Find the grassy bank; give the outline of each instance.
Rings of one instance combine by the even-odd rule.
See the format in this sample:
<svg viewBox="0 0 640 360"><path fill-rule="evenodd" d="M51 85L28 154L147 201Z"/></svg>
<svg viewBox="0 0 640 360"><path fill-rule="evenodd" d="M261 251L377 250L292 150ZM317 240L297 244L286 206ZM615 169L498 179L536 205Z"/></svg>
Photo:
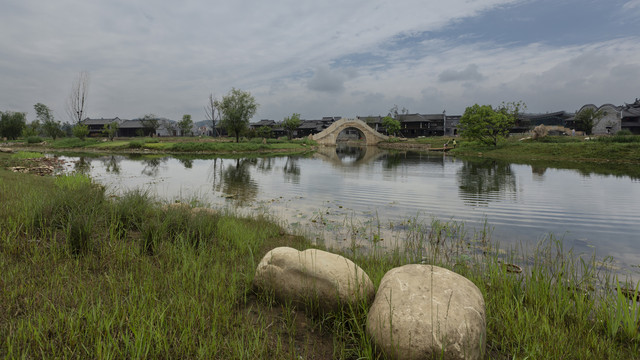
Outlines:
<svg viewBox="0 0 640 360"><path fill-rule="evenodd" d="M120 139L112 141L102 141L105 139L97 139L89 138L82 140L75 138L65 138L47 141L39 144L29 143L22 144L30 149L55 150L93 151L126 153L145 152L170 153L232 154L239 153L303 153L311 150L315 143L307 139L295 140L268 139L264 141L257 138L236 143L227 138L206 138L189 137L185 138L142 138Z"/></svg>
<svg viewBox="0 0 640 360"><path fill-rule="evenodd" d="M640 163L640 136L622 136L600 137L585 141L583 138L565 137L547 137L540 140L519 140L515 138L511 138L495 147L484 146L474 142L468 142L462 141L454 153L465 155L476 155L480 152L482 156L515 162L522 161L553 161L576 162L593 162Z"/></svg>
<svg viewBox="0 0 640 360"><path fill-rule="evenodd" d="M254 292L251 286L256 265L266 252L276 246L290 246L300 249L311 246L304 238L287 235L276 223L259 216L249 219L179 204L165 207L139 191L117 198L106 198L103 189L84 176L44 177L8 172L5 165L37 158L36 153L28 156L0 154L0 358L251 358L355 359L380 357L364 332L366 305L331 314L309 313L275 303L270 296ZM355 238L351 248L340 250L366 270L377 287L385 271L402 264L423 262L447 267L471 279L483 291L487 308L487 359L534 358L626 359L636 357L640 349L639 304L628 300L610 272L592 257L579 257L551 238L531 252L514 249L504 252L491 242L489 230L469 235L461 223L407 219L407 233L391 251L368 244L374 250L364 252ZM507 264L518 264L525 269L520 274L505 271ZM375 240L375 225L360 232Z"/></svg>

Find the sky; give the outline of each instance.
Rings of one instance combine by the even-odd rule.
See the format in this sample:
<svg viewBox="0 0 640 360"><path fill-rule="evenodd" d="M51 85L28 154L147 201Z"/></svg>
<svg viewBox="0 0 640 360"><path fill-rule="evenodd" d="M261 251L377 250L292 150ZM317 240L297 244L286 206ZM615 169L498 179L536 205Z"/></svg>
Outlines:
<svg viewBox="0 0 640 360"><path fill-rule="evenodd" d="M350 117L387 114L394 105L414 113L462 114L467 106L524 100L530 113L578 110L583 104L630 103L640 96L640 0L325 0L321 1L197 0L3 0L0 15L0 111L26 111L29 122L35 117L34 104L43 103L51 108L57 121L70 121L66 105L74 82L83 70L89 73L90 81L86 114L90 117L131 119L151 114L178 121L187 113L196 121L205 119L204 109L210 94L220 99L234 87L251 93L260 107L252 121L263 119L279 120L298 112L302 119L319 119L324 116Z"/></svg>

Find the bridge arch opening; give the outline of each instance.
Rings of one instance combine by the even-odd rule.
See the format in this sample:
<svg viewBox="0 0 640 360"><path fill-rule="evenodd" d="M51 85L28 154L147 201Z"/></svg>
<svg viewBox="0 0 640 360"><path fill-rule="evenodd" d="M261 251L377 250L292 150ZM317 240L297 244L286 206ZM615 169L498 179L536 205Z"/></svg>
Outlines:
<svg viewBox="0 0 640 360"><path fill-rule="evenodd" d="M345 127L336 137L336 144L346 142L366 142L367 138L365 133L359 129L355 127Z"/></svg>

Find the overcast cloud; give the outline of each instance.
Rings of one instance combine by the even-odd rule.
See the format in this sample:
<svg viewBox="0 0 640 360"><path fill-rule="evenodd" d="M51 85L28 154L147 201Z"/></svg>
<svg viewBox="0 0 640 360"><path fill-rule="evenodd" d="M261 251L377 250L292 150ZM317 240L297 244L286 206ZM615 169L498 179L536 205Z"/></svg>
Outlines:
<svg viewBox="0 0 640 360"><path fill-rule="evenodd" d="M530 112L574 111L586 103L624 104L640 96L640 37L637 31L640 0L423 0L376 1L372 0L305 2L286 0L275 3L252 0L211 2L202 0L171 1L129 0L90 1L62 0L46 2L38 0L7 0L0 15L0 110L27 111L29 120L34 118L33 104L41 102L52 108L58 120L68 121L64 105L79 71L89 71L91 80L88 109L89 117L135 118L150 113L177 120L190 113L196 121L204 118L203 108L210 92L219 98L233 87L252 92L260 106L254 121L261 119L280 120L296 111L306 120L329 116L383 115L395 104L412 112L461 114L466 106L524 100Z"/></svg>

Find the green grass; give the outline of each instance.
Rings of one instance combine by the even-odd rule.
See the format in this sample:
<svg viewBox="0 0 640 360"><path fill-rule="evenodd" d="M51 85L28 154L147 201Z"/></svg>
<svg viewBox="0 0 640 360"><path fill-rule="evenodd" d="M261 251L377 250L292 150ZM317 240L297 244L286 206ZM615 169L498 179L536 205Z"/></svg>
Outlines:
<svg viewBox="0 0 640 360"><path fill-rule="evenodd" d="M75 148L81 148L86 147L100 143L100 140L87 138L88 139L81 140L77 138L62 138L54 141L50 142L47 146L54 149Z"/></svg>
<svg viewBox="0 0 640 360"><path fill-rule="evenodd" d="M33 159L38 159L44 157L44 154L43 154L39 152L23 151L19 151L11 155L11 158L16 160Z"/></svg>
<svg viewBox="0 0 640 360"><path fill-rule="evenodd" d="M0 347L0 358L230 358L341 358L345 359L382 358L364 331L367 307L364 303L337 313L306 312L275 302L273 296L254 291L251 284L257 264L267 251L277 246L310 247L304 238L286 235L278 225L265 217L244 218L222 212L195 211L187 204L164 206L140 190L115 198L107 197L104 189L80 174L56 178L13 173L0 168ZM527 358L624 359L637 357L640 346L640 303L628 299L622 289L639 287L621 282L594 257L575 254L558 240L548 238L533 249L500 249L491 239L489 227L470 235L462 223L409 219L401 225L407 231L388 249L380 246L379 223L351 224L352 246L340 251L367 271L376 287L387 270L408 263L427 263L449 268L467 277L477 285L486 299L487 335L486 358ZM505 272L505 264L518 264L525 270L519 274ZM10 160L10 155L0 154L0 165Z"/></svg>
<svg viewBox="0 0 640 360"><path fill-rule="evenodd" d="M580 140L574 137L547 137L539 141L526 140L520 141L513 139L502 142L497 148L481 145L474 142L461 141L459 147L452 153L466 155L476 155L482 152L482 156L511 161L534 160L565 161L598 162L631 162L636 163L640 162L640 141L635 140L640 138L635 136L621 137L625 139L635 139L631 141L614 141L618 137L602 137L591 140Z"/></svg>

